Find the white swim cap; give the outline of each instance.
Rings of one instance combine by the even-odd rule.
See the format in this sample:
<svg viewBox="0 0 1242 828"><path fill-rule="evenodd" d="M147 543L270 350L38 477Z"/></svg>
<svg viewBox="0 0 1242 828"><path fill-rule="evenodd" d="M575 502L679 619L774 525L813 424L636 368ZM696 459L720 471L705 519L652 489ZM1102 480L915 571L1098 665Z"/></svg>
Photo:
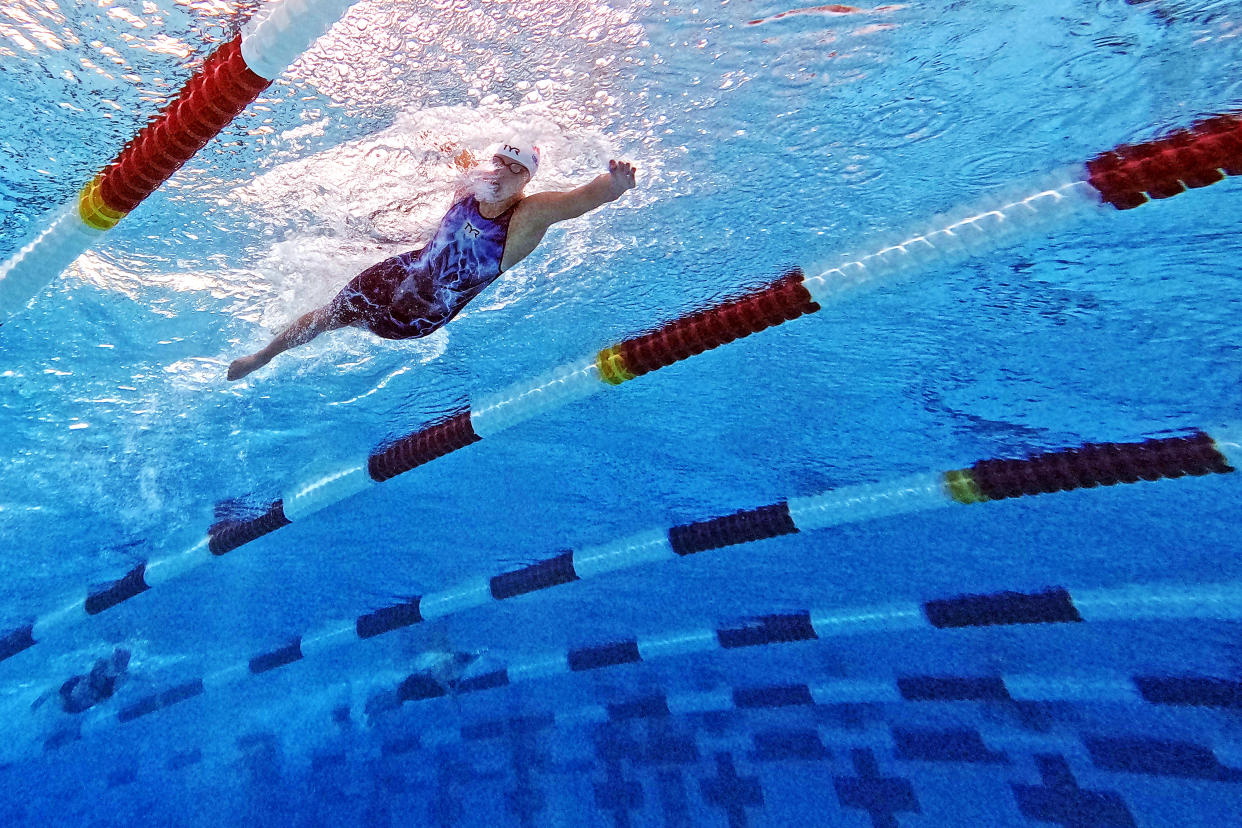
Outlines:
<svg viewBox="0 0 1242 828"><path fill-rule="evenodd" d="M532 144L511 139L511 140L497 144L492 154L506 158L526 166L532 178L536 173L540 164L541 152L539 147Z"/></svg>

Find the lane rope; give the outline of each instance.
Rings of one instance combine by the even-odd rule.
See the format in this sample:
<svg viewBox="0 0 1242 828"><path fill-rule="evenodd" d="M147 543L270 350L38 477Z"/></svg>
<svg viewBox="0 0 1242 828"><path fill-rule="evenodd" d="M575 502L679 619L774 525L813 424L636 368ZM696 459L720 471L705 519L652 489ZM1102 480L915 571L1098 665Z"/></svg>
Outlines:
<svg viewBox="0 0 1242 828"><path fill-rule="evenodd" d="M305 50L345 13L354 0L274 0L243 27L241 33L211 53L174 98L127 143L117 156L87 183L73 201L50 214L28 242L0 266L0 322L22 310L47 285L167 180L250 104Z"/></svg>
<svg viewBox="0 0 1242 828"><path fill-rule="evenodd" d="M888 483L853 486L661 530L642 531L610 543L563 552L515 571L467 579L457 585L324 626L277 647L141 699L118 712L117 721L125 723L216 689L379 635L474 608L609 573L722 548L859 521L1047 493L1188 476L1229 473L1235 469L1219 447L1238 448L1197 431L1190 436L1153 439L1135 443L1097 443L1017 460L981 460L966 469L912 476ZM759 625L732 629L679 631L663 637L624 640L552 654L465 682L463 691L488 689L531 678L703 651L884 631L1165 617L1235 618L1242 607L1237 586L1225 584L1189 590L1154 587L1139 596L1126 589L1069 591L1059 586L1036 593L1009 592L855 610L832 608L769 617ZM138 569L109 588L90 597L99 606L118 604L142 578ZM10 656L34 644L30 629L23 628L0 643L0 655ZM415 673L398 695L425 692L436 686ZM969 480L969 497L960 496L962 480Z"/></svg>

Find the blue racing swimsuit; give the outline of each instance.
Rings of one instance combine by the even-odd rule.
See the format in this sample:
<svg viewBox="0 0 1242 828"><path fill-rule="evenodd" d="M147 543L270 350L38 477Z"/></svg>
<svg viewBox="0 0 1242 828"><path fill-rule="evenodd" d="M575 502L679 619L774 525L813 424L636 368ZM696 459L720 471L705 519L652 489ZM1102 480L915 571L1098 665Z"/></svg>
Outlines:
<svg viewBox="0 0 1242 828"><path fill-rule="evenodd" d="M476 296L499 276L510 219L517 204L493 219L482 217L476 197L469 196L453 204L442 220L432 240L422 249L397 255L365 270L349 282L332 301L331 308L340 324L365 326L384 339L406 339L426 336L450 321Z"/></svg>

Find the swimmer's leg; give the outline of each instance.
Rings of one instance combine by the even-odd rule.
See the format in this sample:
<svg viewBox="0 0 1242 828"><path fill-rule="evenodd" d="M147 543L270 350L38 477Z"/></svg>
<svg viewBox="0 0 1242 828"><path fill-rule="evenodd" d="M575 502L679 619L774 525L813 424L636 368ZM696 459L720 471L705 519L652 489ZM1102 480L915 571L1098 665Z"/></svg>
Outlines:
<svg viewBox="0 0 1242 828"><path fill-rule="evenodd" d="M305 314L279 334L265 347L254 354L234 360L229 367L227 375L228 380L237 380L264 366L279 354L309 342L322 333L346 326L333 305L328 305Z"/></svg>

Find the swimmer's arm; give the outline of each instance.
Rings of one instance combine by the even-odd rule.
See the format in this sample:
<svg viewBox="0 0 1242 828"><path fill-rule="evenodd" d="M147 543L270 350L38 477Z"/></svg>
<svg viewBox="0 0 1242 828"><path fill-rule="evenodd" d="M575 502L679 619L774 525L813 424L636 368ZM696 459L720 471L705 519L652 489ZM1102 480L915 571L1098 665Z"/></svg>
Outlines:
<svg viewBox="0 0 1242 828"><path fill-rule="evenodd" d="M628 190L636 186L636 167L629 163L610 160L609 172L602 174L587 184L567 192L547 192L535 194L523 200L523 209L528 218L545 229L552 224L581 216L605 204L616 200Z"/></svg>

